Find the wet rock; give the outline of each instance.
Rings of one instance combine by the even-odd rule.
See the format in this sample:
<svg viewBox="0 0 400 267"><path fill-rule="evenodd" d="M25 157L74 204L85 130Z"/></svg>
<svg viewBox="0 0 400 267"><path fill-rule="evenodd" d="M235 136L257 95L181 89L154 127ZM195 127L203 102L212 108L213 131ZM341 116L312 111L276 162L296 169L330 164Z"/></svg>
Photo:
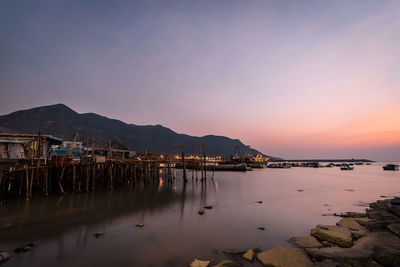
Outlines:
<svg viewBox="0 0 400 267"><path fill-rule="evenodd" d="M366 227L371 231L379 231L386 230L388 225L395 223L399 223L400 221L400 220L394 220L396 221L390 220L371 220L371 221L367 223Z"/></svg>
<svg viewBox="0 0 400 267"><path fill-rule="evenodd" d="M353 189L345 189L345 191L352 192L356 191Z"/></svg>
<svg viewBox="0 0 400 267"><path fill-rule="evenodd" d="M19 253L31 251L34 246L35 245L31 243L24 246L20 247L19 247L14 250L15 253L19 254Z"/></svg>
<svg viewBox="0 0 400 267"><path fill-rule="evenodd" d="M102 232L97 232L99 233L95 233L94 236L97 238L101 237L104 233Z"/></svg>
<svg viewBox="0 0 400 267"><path fill-rule="evenodd" d="M212 209L214 207L212 206L206 206L203 208L208 209Z"/></svg>
<svg viewBox="0 0 400 267"><path fill-rule="evenodd" d="M356 241L353 247L354 248L365 249L372 250L377 247L383 247L387 246L395 249L399 249L400 251L400 238L397 236L389 232L370 232L370 233L363 237L362 237Z"/></svg>
<svg viewBox="0 0 400 267"><path fill-rule="evenodd" d="M328 259L336 262L343 263L351 265L359 266L363 266L372 260L372 256L375 255L373 251L365 249L348 248L334 247L327 247L323 248L314 248L306 249L306 251L311 257L317 261L323 261Z"/></svg>
<svg viewBox="0 0 400 267"><path fill-rule="evenodd" d="M393 223L395 224L391 224L386 227L390 230L390 231L398 236L400 236L400 223Z"/></svg>
<svg viewBox="0 0 400 267"><path fill-rule="evenodd" d="M296 190L299 192L303 192L305 190L301 189Z"/></svg>
<svg viewBox="0 0 400 267"><path fill-rule="evenodd" d="M190 263L189 267L207 267L210 263L210 261L203 261L196 259L191 263Z"/></svg>
<svg viewBox="0 0 400 267"><path fill-rule="evenodd" d="M367 234L368 232L366 228L362 226L357 222L356 222L354 218L343 218L336 224L339 226L340 226L348 228L351 232L352 236L357 239Z"/></svg>
<svg viewBox="0 0 400 267"><path fill-rule="evenodd" d="M329 241L324 241L320 242L325 246L323 247L333 247L338 246L336 244L328 242Z"/></svg>
<svg viewBox="0 0 400 267"><path fill-rule="evenodd" d="M202 215L206 212L205 211L201 209L201 210L198 211L199 216L200 215Z"/></svg>
<svg viewBox="0 0 400 267"><path fill-rule="evenodd" d="M354 220L358 223L363 226L366 226L368 223L369 222L372 220L368 218L354 218Z"/></svg>
<svg viewBox="0 0 400 267"><path fill-rule="evenodd" d="M0 263L2 263L8 260L9 260L9 254L7 252L3 251L1 252L0 253Z"/></svg>
<svg viewBox="0 0 400 267"><path fill-rule="evenodd" d="M312 261L306 255L303 250L296 248L281 247L278 247L262 252L257 255L257 258L263 265L268 266L290 267L294 266L299 267L312 267L313 265Z"/></svg>
<svg viewBox="0 0 400 267"><path fill-rule="evenodd" d="M375 254L374 258L380 263L386 266L400 266L400 250L392 249L394 248L384 247L376 247L374 250Z"/></svg>
<svg viewBox="0 0 400 267"><path fill-rule="evenodd" d="M324 245L319 242L315 237L311 236L300 236L296 237L293 237L289 239L289 241L301 247L308 248L314 248L323 247Z"/></svg>
<svg viewBox="0 0 400 267"><path fill-rule="evenodd" d="M136 224L136 227L144 227L144 224Z"/></svg>
<svg viewBox="0 0 400 267"><path fill-rule="evenodd" d="M255 201L255 203L262 204L264 202L262 201Z"/></svg>
<svg viewBox="0 0 400 267"><path fill-rule="evenodd" d="M367 213L353 212L348 212L340 214L337 216L343 217L347 217L360 218L368 216L365 214Z"/></svg>
<svg viewBox="0 0 400 267"><path fill-rule="evenodd" d="M390 201L391 204L396 205L400 205L400 197L396 197Z"/></svg>
<svg viewBox="0 0 400 267"><path fill-rule="evenodd" d="M394 214L389 212L385 210L369 210L371 209L367 210L367 214L368 218L378 220L399 220L399 218L395 215Z"/></svg>
<svg viewBox="0 0 400 267"><path fill-rule="evenodd" d="M231 260L224 260L218 263L219 264L212 266L215 267L232 267L241 266L240 264L235 262Z"/></svg>
<svg viewBox="0 0 400 267"><path fill-rule="evenodd" d="M351 247L353 244L352 235L349 229L346 228L341 226L321 225L317 225L317 227L311 230L311 235L315 237L320 240L325 241L331 242L343 247Z"/></svg>
<svg viewBox="0 0 400 267"><path fill-rule="evenodd" d="M231 250L223 250L224 253L229 254L242 254L246 252L245 250L241 251Z"/></svg>
<svg viewBox="0 0 400 267"><path fill-rule="evenodd" d="M241 256L245 259L249 261L253 261L255 254L253 249L251 249L247 251Z"/></svg>
<svg viewBox="0 0 400 267"><path fill-rule="evenodd" d="M265 227L257 227L258 230L265 231Z"/></svg>
<svg viewBox="0 0 400 267"><path fill-rule="evenodd" d="M333 261L328 259L329 260L323 260L322 262L318 262L314 263L314 267L342 267L343 265L343 264L336 262Z"/></svg>

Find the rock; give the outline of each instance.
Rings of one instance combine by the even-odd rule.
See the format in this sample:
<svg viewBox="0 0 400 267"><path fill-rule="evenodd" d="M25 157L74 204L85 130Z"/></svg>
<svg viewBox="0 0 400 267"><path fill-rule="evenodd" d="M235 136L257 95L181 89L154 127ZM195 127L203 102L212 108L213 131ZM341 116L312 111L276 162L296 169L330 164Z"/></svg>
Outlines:
<svg viewBox="0 0 400 267"><path fill-rule="evenodd" d="M254 249L249 249L251 250L246 251L243 255L242 257L247 260L252 261L253 261L255 254L253 250Z"/></svg>
<svg viewBox="0 0 400 267"><path fill-rule="evenodd" d="M305 190L301 189L296 190L299 192L303 192Z"/></svg>
<svg viewBox="0 0 400 267"><path fill-rule="evenodd" d="M393 223L395 224L391 224L386 227L390 230L390 231L398 236L400 236L400 223Z"/></svg>
<svg viewBox="0 0 400 267"><path fill-rule="evenodd" d="M368 218L378 220L399 220L399 218L395 215L385 210L367 210L367 214Z"/></svg>
<svg viewBox="0 0 400 267"><path fill-rule="evenodd" d="M265 227L257 227L258 230L265 231Z"/></svg>
<svg viewBox="0 0 400 267"><path fill-rule="evenodd" d="M371 232L366 235L367 236L362 237L356 241L353 247L354 248L356 248L372 250L376 247L383 247L387 246L395 249L399 249L400 251L400 238L393 234L389 232Z"/></svg>
<svg viewBox="0 0 400 267"><path fill-rule="evenodd" d="M241 266L240 264L235 262L231 260L224 260L218 263L219 264L212 266L215 267L232 267Z"/></svg>
<svg viewBox="0 0 400 267"><path fill-rule="evenodd" d="M322 241L321 243L326 247L334 247L337 245L332 243L331 243L327 241Z"/></svg>
<svg viewBox="0 0 400 267"><path fill-rule="evenodd" d="M241 251L229 250L223 250L224 253L229 254L242 254L246 252L245 250Z"/></svg>
<svg viewBox="0 0 400 267"><path fill-rule="evenodd" d="M318 262L314 263L314 267L342 267L343 265L337 262L335 262L331 260L327 259L328 260L323 260L322 262Z"/></svg>
<svg viewBox="0 0 400 267"><path fill-rule="evenodd" d="M375 259L380 263L386 266L400 266L400 250L393 249L388 247L377 247L374 249L375 255Z"/></svg>
<svg viewBox="0 0 400 267"><path fill-rule="evenodd" d="M315 237L311 236L299 236L297 237L293 237L288 240L291 242L292 242L301 247L308 248L314 248L323 247L323 243L322 245Z"/></svg>
<svg viewBox="0 0 400 267"><path fill-rule="evenodd" d="M97 232L99 233L95 233L94 235L97 239L98 238L104 234L103 232Z"/></svg>
<svg viewBox="0 0 400 267"><path fill-rule="evenodd" d="M344 218L337 222L336 225L345 227L352 230L356 230L363 229L363 227L352 218Z"/></svg>
<svg viewBox="0 0 400 267"><path fill-rule="evenodd" d="M198 211L199 216L200 215L202 215L206 212L205 211L201 209L201 210Z"/></svg>
<svg viewBox="0 0 400 267"><path fill-rule="evenodd" d="M3 251L1 252L0 253L0 263L2 263L8 260L9 260L9 254L7 252Z"/></svg>
<svg viewBox="0 0 400 267"><path fill-rule="evenodd" d="M261 204L264 202L262 201L255 201L256 203Z"/></svg>
<svg viewBox="0 0 400 267"><path fill-rule="evenodd" d="M362 226L357 222L356 222L354 218L342 218L337 224L338 226L342 226L348 228L351 232L352 236L357 239L367 234L368 232L366 228Z"/></svg>
<svg viewBox="0 0 400 267"><path fill-rule="evenodd" d="M267 266L292 267L292 266L301 267L312 267L313 263L301 249L295 248L281 247L278 247L262 252L257 255L257 259L264 265Z"/></svg>
<svg viewBox="0 0 400 267"><path fill-rule="evenodd" d="M396 197L390 201L391 204L396 205L400 205L400 197Z"/></svg>
<svg viewBox="0 0 400 267"><path fill-rule="evenodd" d="M204 206L205 209L212 209L214 207L212 206Z"/></svg>
<svg viewBox="0 0 400 267"><path fill-rule="evenodd" d="M371 231L377 231L386 230L388 225L395 223L399 223L400 221L400 220L370 220L372 221L368 222L366 227Z"/></svg>
<svg viewBox="0 0 400 267"><path fill-rule="evenodd" d="M317 227L311 230L311 235L317 238L317 239L326 241L337 244L338 245L344 247L351 247L353 244L352 235L349 229L346 228L341 226L319 225L317 225Z"/></svg>
<svg viewBox="0 0 400 267"><path fill-rule="evenodd" d="M210 261L201 261L197 259L196 259L191 263L190 263L189 267L207 267L210 263Z"/></svg>
<svg viewBox="0 0 400 267"><path fill-rule="evenodd" d="M358 223L363 226L366 226L369 221L370 223L371 219L367 218L354 218L354 220Z"/></svg>
<svg viewBox="0 0 400 267"><path fill-rule="evenodd" d="M371 261L374 254L374 252L370 250L362 249L351 248L331 247L327 247L323 248L310 248L305 250L311 257L317 261L323 261L327 259L337 262L352 265L360 266L360 264L365 264Z"/></svg>
<svg viewBox="0 0 400 267"><path fill-rule="evenodd" d="M365 214L367 213L353 212L347 212L345 213L343 215L343 213L338 216L343 217L347 217L360 218L368 216Z"/></svg>
<svg viewBox="0 0 400 267"><path fill-rule="evenodd" d="M34 246L35 245L31 243L26 245L25 246L16 248L14 251L14 252L18 254L22 252L26 252L31 251Z"/></svg>
<svg viewBox="0 0 400 267"><path fill-rule="evenodd" d="M144 224L136 224L136 227L144 227Z"/></svg>

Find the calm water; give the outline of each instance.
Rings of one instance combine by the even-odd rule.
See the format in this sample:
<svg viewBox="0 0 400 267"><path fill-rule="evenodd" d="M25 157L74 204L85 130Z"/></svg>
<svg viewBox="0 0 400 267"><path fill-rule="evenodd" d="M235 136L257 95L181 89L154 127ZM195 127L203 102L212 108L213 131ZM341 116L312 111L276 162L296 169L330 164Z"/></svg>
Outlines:
<svg viewBox="0 0 400 267"><path fill-rule="evenodd" d="M338 168L320 168L264 169L245 173L237 172L220 172L215 174L214 180L206 183L191 181L184 187L180 178L182 173L177 172L177 181L172 185L164 181L158 185L141 186L116 190L112 192L101 192L35 199L30 204L23 201L8 202L0 207L0 250L10 251L11 259L3 266L186 266L195 258L217 261L230 258L221 251L227 249L239 250L259 247L263 250L280 245L291 246L286 240L295 235L306 235L317 224L333 224L339 221L337 217L321 215L337 212L354 211L364 211L366 203L375 201L383 196L400 195L400 172L383 171L379 162L369 166L355 166L354 171L342 171ZM12 252L15 248L32 242L36 245L31 252L17 254ZM207 210L203 216L198 215L198 211L205 205L213 205L213 209ZM99 238L95 238L93 234L100 231L105 233ZM139 223L146 224L142 229L134 226ZM265 227L265 231L258 230L257 227ZM260 204L254 202L260 200L264 202ZM260 266L257 262L253 266Z"/></svg>

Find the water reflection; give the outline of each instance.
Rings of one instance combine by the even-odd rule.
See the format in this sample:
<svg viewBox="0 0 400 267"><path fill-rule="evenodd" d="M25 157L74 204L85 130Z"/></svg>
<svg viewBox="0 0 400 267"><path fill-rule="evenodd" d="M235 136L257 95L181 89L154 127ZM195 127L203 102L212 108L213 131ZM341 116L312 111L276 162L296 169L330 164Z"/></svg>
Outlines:
<svg viewBox="0 0 400 267"><path fill-rule="evenodd" d="M400 184L400 172L383 173L380 166L363 166L345 174L336 168L317 169L295 168L284 170L262 170L245 173L216 173L214 180L208 178L204 183L196 178L196 173L188 174L189 183L183 183L181 171L173 174L177 178L170 179L162 173L159 179L149 184L138 183L136 187L129 186L109 191L84 194L75 194L37 199L27 203L23 200L8 201L0 207L0 248L10 252L17 247L32 242L37 246L30 252L22 254L13 254L6 266L115 266L186 266L194 257L218 261L227 257L220 251L227 248L236 250L258 247L265 249L279 245L288 245L286 240L292 236L308 234L310 229L317 224L331 224L336 222L337 218L320 215L334 212L353 211L363 211L366 203L374 201L382 195L396 195ZM213 209L205 211L204 215L199 215L198 211L208 205L212 205ZM95 238L93 234L100 231L105 233L99 238ZM134 227L139 223L145 224L142 228ZM259 231L256 227L265 227L266 231ZM345 191L350 188L354 191Z"/></svg>

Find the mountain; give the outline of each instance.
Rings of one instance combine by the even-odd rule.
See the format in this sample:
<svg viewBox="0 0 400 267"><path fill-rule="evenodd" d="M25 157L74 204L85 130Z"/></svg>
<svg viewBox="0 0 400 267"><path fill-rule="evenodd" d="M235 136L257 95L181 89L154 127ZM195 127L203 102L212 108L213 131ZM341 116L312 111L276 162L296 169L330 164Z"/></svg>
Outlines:
<svg viewBox="0 0 400 267"><path fill-rule="evenodd" d="M86 113L80 114L63 104L57 104L55 105L45 106L24 110L14 112L7 115L0 116L0 131L4 131L12 133L37 133L48 134L64 138L64 140L72 140L75 133L79 133L79 139L82 141L89 137L90 143L94 136L97 144L106 145L110 139L114 146L123 144L123 146L130 148L139 152L160 153L179 153L184 143L185 153L192 153L192 149L198 153L201 144L205 144L207 155L220 155L224 157L230 157L234 152L235 145L238 145L242 154L246 153L255 154L260 152L249 148L239 140L221 136L208 135L201 137L190 136L185 134L179 134L168 128L158 125L139 126L112 119L92 113Z"/></svg>

